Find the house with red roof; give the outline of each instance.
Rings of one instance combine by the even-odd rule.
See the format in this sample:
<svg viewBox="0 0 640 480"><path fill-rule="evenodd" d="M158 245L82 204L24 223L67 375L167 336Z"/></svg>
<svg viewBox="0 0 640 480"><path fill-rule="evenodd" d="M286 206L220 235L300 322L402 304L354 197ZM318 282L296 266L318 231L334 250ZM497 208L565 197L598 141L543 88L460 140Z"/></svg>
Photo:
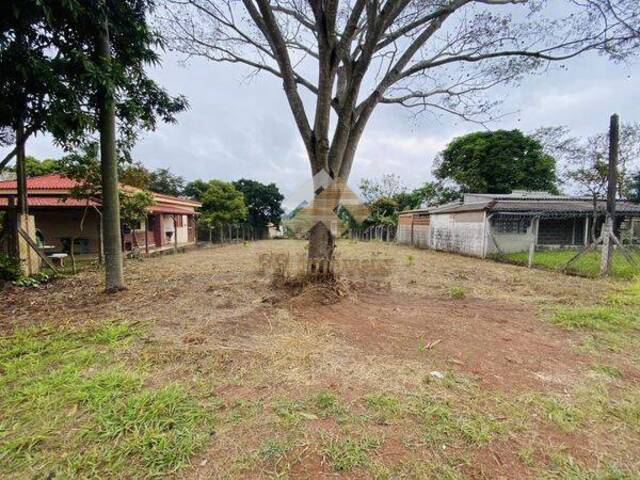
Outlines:
<svg viewBox="0 0 640 480"><path fill-rule="evenodd" d="M28 206L29 212L35 219L37 242L46 254L57 253L68 253L73 238L75 254L97 254L100 250L102 204L99 198L80 199L73 197L72 190L80 185L78 181L59 174L53 174L27 178ZM148 208L146 220L137 225L123 226L122 237L123 250L128 251L134 250L149 251L188 245L196 243L196 209L202 205L194 200L166 195L152 192L154 204ZM17 180L0 180L0 211L6 211L16 205L17 193ZM121 185L122 190L132 192L138 190L133 187Z"/></svg>

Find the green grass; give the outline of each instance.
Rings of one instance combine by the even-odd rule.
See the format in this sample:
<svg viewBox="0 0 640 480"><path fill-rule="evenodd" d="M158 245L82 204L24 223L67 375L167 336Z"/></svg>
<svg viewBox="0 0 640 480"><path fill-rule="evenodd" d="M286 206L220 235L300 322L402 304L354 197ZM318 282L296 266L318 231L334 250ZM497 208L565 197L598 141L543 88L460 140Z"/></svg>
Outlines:
<svg viewBox="0 0 640 480"><path fill-rule="evenodd" d="M369 453L381 446L383 442L380 438L366 436L359 439L348 438L344 439L332 438L325 442L323 453L334 471L346 471L361 467L366 467L370 462Z"/></svg>
<svg viewBox="0 0 640 480"><path fill-rule="evenodd" d="M466 290L463 286L457 285L453 285L455 286L450 287L449 293L451 298L455 300L465 299L466 295Z"/></svg>
<svg viewBox="0 0 640 480"><path fill-rule="evenodd" d="M557 452L553 452L550 456L551 460L550 468L540 472L539 478L546 480L558 479L567 480L628 480L637 479L636 475L630 471L613 463L606 463L601 467L597 469L589 469L582 466L571 456Z"/></svg>
<svg viewBox="0 0 640 480"><path fill-rule="evenodd" d="M636 355L637 349L632 346L638 343L638 332L640 332L640 280L631 284L611 290L605 298L595 305L576 307L559 306L548 320L552 323L569 330L581 330L591 335L584 340L583 347L587 350L600 350L604 349L617 352L629 351L633 353L630 358L640 362L640 356Z"/></svg>
<svg viewBox="0 0 640 480"><path fill-rule="evenodd" d="M117 361L118 356L127 346L136 332L129 324L108 323L98 327L79 330L63 330L53 327L20 330L0 340L0 430L0 470L14 477L58 477L62 478L115 476L134 477L161 475L187 465L191 456L209 440L213 418L180 386L173 383L157 389L146 388L144 368L137 366L127 366Z"/></svg>
<svg viewBox="0 0 640 480"><path fill-rule="evenodd" d="M457 411L448 402L427 398L421 400L414 406L414 410L424 431L423 440L428 443L435 444L455 443L462 442L477 446L487 443L496 436L506 431L506 427L503 422L490 415L486 415L477 411Z"/></svg>
<svg viewBox="0 0 640 480"><path fill-rule="evenodd" d="M401 409L400 402L396 397L383 393L377 393L373 394L365 395L364 399L367 410L367 418L371 418L376 422L382 424L386 424L400 413Z"/></svg>
<svg viewBox="0 0 640 480"><path fill-rule="evenodd" d="M535 266L556 270L560 270L564 268L568 261L576 255L577 251L573 250L559 250L555 251L539 251L535 252L533 264ZM600 252L593 251L587 253L579 258L571 265L567 271L571 273L592 277L598 276L600 271L600 264L601 256ZM619 252L614 252L611 276L615 278L630 280L640 274L640 268L629 263L627 259ZM519 252L506 255L507 259L515 263L526 265L528 262L528 252ZM640 256L632 253L640 266Z"/></svg>

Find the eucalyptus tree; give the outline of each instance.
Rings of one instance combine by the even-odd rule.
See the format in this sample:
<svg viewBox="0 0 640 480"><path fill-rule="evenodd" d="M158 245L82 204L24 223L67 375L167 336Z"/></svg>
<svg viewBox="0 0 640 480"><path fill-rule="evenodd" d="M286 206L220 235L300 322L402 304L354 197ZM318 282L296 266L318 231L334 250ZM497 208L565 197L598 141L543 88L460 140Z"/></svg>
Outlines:
<svg viewBox="0 0 640 480"><path fill-rule="evenodd" d="M619 61L631 56L639 45L640 3L634 0L351 0L168 0L160 17L172 48L190 57L197 56L217 62L236 63L279 78L296 125L305 147L312 174L315 179L328 179L341 183L348 180L360 140L375 109L380 105L399 105L420 111L452 114L467 120L486 122L492 120L495 104L488 92L492 88L516 82L526 74L540 71L555 61L565 61L591 50ZM334 239L322 229L314 228L310 240L309 256L331 256ZM323 185L316 185L316 199L326 186L326 180Z"/></svg>

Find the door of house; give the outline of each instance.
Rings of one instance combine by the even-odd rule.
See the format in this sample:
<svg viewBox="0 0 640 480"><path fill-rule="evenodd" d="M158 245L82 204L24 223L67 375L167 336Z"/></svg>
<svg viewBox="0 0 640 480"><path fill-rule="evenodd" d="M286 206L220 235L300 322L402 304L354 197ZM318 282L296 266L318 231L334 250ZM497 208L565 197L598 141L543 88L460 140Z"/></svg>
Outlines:
<svg viewBox="0 0 640 480"><path fill-rule="evenodd" d="M150 215L148 219L149 223L148 230L153 233L153 242L157 248L158 247L162 246L162 222L161 215L159 214L157 215Z"/></svg>

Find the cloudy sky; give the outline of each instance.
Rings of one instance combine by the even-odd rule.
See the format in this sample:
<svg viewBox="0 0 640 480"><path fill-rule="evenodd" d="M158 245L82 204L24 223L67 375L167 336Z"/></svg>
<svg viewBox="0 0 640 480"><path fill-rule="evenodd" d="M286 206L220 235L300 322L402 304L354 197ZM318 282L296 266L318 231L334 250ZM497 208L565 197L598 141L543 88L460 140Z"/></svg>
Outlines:
<svg viewBox="0 0 640 480"><path fill-rule="evenodd" d="M191 109L179 115L178 124L161 126L156 132L146 133L134 150L134 157L149 168L166 167L189 180L217 178L231 180L244 177L277 184L283 193L290 196L309 176L309 167L279 81L269 76L248 77L249 71L235 65L217 64L195 59L183 65L176 54L165 54L162 67L152 71L153 76L172 93L182 93L188 97ZM491 127L531 131L541 126L566 125L577 135L587 135L607 129L610 113L619 112L623 121L640 121L640 64L617 65L597 56L586 56L568 63L568 69L556 69L528 79L517 87L498 87L493 94L498 98L505 99L502 112L515 112ZM374 115L363 138L354 166L350 183L356 187L362 177L376 177L386 173L397 173L408 187L413 187L430 178L433 158L453 137L480 128L451 117L415 116L401 107L381 105ZM28 143L28 154L40 158L61 156L45 135Z"/></svg>

